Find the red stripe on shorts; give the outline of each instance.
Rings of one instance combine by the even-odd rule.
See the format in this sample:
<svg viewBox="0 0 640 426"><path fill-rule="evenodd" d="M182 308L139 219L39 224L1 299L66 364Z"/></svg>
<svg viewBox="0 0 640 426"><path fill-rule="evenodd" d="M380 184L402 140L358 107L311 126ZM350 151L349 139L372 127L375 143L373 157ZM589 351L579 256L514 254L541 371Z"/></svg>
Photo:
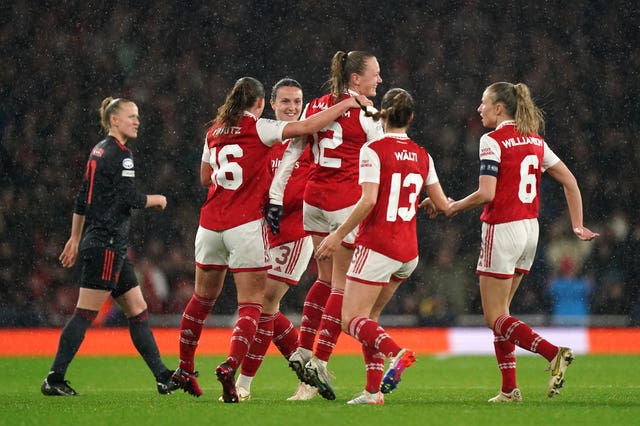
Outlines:
<svg viewBox="0 0 640 426"><path fill-rule="evenodd" d="M487 233L485 239L485 245L486 249L485 253L484 266L487 267L491 267L492 261L492 254L494 238L494 233L495 229L494 225L488 225L487 229Z"/></svg>
<svg viewBox="0 0 640 426"><path fill-rule="evenodd" d="M105 252L103 265L102 278L103 281L109 281L113 270L114 252L110 250L106 249Z"/></svg>
<svg viewBox="0 0 640 426"><path fill-rule="evenodd" d="M296 240L294 244L293 250L286 267L284 271L288 274L292 273L299 260L301 252L302 244L302 240Z"/></svg>
<svg viewBox="0 0 640 426"><path fill-rule="evenodd" d="M360 273L368 257L369 249L362 246L359 246L359 247L354 254L357 257L353 260L355 260L354 264L355 263L353 271L355 273Z"/></svg>

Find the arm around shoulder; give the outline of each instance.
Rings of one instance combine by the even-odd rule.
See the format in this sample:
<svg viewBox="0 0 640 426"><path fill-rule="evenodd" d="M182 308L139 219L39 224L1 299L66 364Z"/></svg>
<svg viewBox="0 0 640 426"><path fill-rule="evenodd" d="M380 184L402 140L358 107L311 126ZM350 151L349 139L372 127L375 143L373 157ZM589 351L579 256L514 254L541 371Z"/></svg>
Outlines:
<svg viewBox="0 0 640 426"><path fill-rule="evenodd" d="M306 134L311 134L317 132L330 123L338 118L347 111L352 108L359 108L362 106L369 106L373 103L364 96L360 95L356 97L351 96L341 101L329 108L300 121L288 122L284 128L282 135L283 139L287 139Z"/></svg>

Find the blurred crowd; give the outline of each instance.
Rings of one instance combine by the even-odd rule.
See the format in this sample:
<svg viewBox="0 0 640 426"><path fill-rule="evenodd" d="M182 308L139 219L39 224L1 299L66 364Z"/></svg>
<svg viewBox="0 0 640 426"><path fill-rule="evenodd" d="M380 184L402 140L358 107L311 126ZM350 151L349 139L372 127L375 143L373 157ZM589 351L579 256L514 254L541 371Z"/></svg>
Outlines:
<svg viewBox="0 0 640 426"><path fill-rule="evenodd" d="M640 132L640 58L638 6L632 2L590 1L567 7L563 2L512 2L448 1L437 7L418 0L395 5L379 1L341 2L248 2L225 0L210 2L135 1L110 3L90 0L57 2L3 1L0 17L0 326L61 326L74 308L78 271L63 269L57 259L69 234L74 201L90 148L101 139L98 110L103 97L125 97L139 104L142 123L138 139L132 142L139 191L166 194L169 205L165 212L135 211L132 222L131 251L151 313L181 313L191 294L194 274L193 249L200 206L206 195L197 178L205 130L236 79L250 74L263 82L267 91L280 77L293 77L302 83L307 100L324 93L331 58L337 50L367 50L377 55L383 78L375 104L390 87L405 87L415 97L417 116L408 133L431 152L444 190L452 198L462 197L477 187L479 138L484 132L476 110L485 87L495 81L526 82L546 116L546 141L576 175L582 191L586 225L602 234L595 242L583 243L573 237L561 187L545 177L542 183L541 233L537 260L512 304L514 314L543 314L560 324L581 324L585 314L624 316L627 325L640 325L640 221L637 214L640 202L640 154L632 139ZM479 211L448 219L419 217L420 266L388 306L387 313L414 316L424 326L454 326L461 315L480 313L475 264L479 248ZM305 279L284 299L282 311L299 312L314 269L312 264ZM228 285L215 311L232 314L235 307L233 285ZM574 307L557 306L574 298Z"/></svg>

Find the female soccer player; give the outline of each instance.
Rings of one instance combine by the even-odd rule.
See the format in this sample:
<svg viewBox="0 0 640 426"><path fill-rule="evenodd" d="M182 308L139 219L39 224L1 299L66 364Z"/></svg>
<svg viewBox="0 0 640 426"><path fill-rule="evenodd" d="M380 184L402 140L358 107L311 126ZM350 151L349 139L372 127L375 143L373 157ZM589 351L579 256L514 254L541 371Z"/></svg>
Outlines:
<svg viewBox="0 0 640 426"><path fill-rule="evenodd" d="M407 136L407 129L414 116L414 101L404 89L394 88L384 95L379 113L374 114L374 118L382 118L385 136L366 144L360 152L359 181L362 187L362 195L352 212L341 225L321 242L316 251L316 257L323 259L331 257L344 237L359 226L355 242L355 253L347 274L342 313L342 329L361 342L366 368L366 386L361 394L346 404L384 404L383 393L388 393L395 389L405 368L411 366L415 360L415 353L400 347L377 322L381 312L400 284L409 277L418 264L418 250L416 228L416 214L420 193L425 189L436 208L442 210L449 205L441 187L431 156ZM391 358L390 366L383 380L385 356Z"/></svg>
<svg viewBox="0 0 640 426"><path fill-rule="evenodd" d="M302 211L302 199L311 161L310 149L307 147L297 162L285 190L283 215L280 221L280 232L276 234L269 233L271 268L268 272L264 303L255 337L243 361L236 385L240 401L250 399L250 385L262 362L271 340L287 360L297 348L298 332L289 319L279 311L280 301L291 286L296 286L307 267L313 252L311 237L303 230ZM301 86L296 80L285 78L277 82L272 89L270 103L277 120L286 121L294 121L300 117L303 104L303 94ZM289 142L288 140L283 143L277 144L270 150L269 173L272 177L279 165L283 154ZM301 381L297 390L289 400L308 400L317 394L317 389Z"/></svg>
<svg viewBox="0 0 640 426"><path fill-rule="evenodd" d="M265 103L265 93L262 84L254 78L245 77L238 80L220 108L211 128L207 131L201 163L201 184L209 188L207 198L202 207L195 245L195 260L196 264L194 293L184 312L180 328L180 365L173 375L174 383L194 396L200 396L202 391L196 380L197 374L194 370L194 355L204 323L222 289L227 268L233 273L237 292L238 318L232 333L228 358L216 368L216 375L222 385L224 402L238 402L234 376L254 338L263 303L267 271L270 267L262 212L263 196L268 188L267 161L270 148L279 141L301 135L314 133L350 109L367 100L363 95L359 101L352 96L308 120L287 122L261 119Z"/></svg>
<svg viewBox="0 0 640 426"><path fill-rule="evenodd" d="M110 295L119 304L128 319L131 338L135 346L155 376L158 393L167 394L176 388L171 381L171 372L162 361L154 338L148 323L147 305L138 284L134 269L127 255L127 242L131 209L156 207L162 211L168 203L164 195L147 195L136 191L134 182L135 172L132 153L126 145L129 140L137 137L140 122L137 105L128 99L107 97L100 106L101 126L107 134L106 138L93 147L88 160L81 188L76 198L71 234L59 258L63 267L70 268L75 264L80 253L81 271L79 295L75 310L63 329L54 361L50 372L41 385L43 395L77 396L65 379L67 369L84 339L85 333Z"/></svg>
<svg viewBox="0 0 640 426"><path fill-rule="evenodd" d="M462 211L484 206L481 216L482 226L481 249L476 271L479 276L480 290L485 323L494 331L494 345L498 366L502 374L502 388L489 402L515 402L523 400L516 382L516 368L515 345L541 355L550 362L551 375L546 392L549 397L555 396L563 385L565 372L575 355L570 348L556 346L544 339L523 322L510 315L509 308L512 299L524 275L529 272L533 262L538 240L538 211L541 173L546 171L563 186L574 233L581 240L588 241L600 235L583 226L583 212L581 194L575 178L568 168L548 146L539 133L544 126L543 114L534 104L528 87L522 83L499 82L486 87L478 110L484 127L495 129L481 137L479 146L480 172L478 189L463 199L451 203L445 214L452 215Z"/></svg>
<svg viewBox="0 0 640 426"><path fill-rule="evenodd" d="M358 161L360 149L366 142L381 137L383 132L379 122L374 121L359 108L351 110L314 134L311 142L314 161L305 190L303 211L304 229L312 235L314 247L327 235L341 225L353 209L359 198L361 191L358 185ZM290 365L301 380L318 387L320 394L327 399L336 399L326 365L341 332L341 309L347 270L353 254L354 231L348 234L332 258L317 260L318 276L308 293L303 308L298 350L289 358ZM369 53L361 51L344 52L339 50L332 59L330 81L331 92L310 102L303 113L303 117L310 117L341 100L354 95L375 96L377 85L381 83L380 68L376 57ZM295 161L300 156L305 143L291 143L285 153L270 190L270 212L276 211L282 204L283 189ZM267 216L267 220L273 225L274 220ZM315 335L319 336L314 350Z"/></svg>

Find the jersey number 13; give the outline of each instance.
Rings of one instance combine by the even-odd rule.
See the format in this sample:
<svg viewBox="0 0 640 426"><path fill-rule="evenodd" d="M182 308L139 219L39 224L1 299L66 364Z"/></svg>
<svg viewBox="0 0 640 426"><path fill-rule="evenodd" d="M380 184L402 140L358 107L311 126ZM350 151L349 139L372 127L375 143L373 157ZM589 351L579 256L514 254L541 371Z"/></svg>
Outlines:
<svg viewBox="0 0 640 426"><path fill-rule="evenodd" d="M423 185L423 179L421 175L416 173L409 173L403 179L401 173L393 173L391 179L386 216L387 221L394 222L399 218L404 221L408 221L412 220L416 213L416 201L421 189ZM401 195L406 196L406 201L403 200L403 204L407 203L408 207L400 207L400 199ZM407 192L404 188L409 188L408 194Z"/></svg>

